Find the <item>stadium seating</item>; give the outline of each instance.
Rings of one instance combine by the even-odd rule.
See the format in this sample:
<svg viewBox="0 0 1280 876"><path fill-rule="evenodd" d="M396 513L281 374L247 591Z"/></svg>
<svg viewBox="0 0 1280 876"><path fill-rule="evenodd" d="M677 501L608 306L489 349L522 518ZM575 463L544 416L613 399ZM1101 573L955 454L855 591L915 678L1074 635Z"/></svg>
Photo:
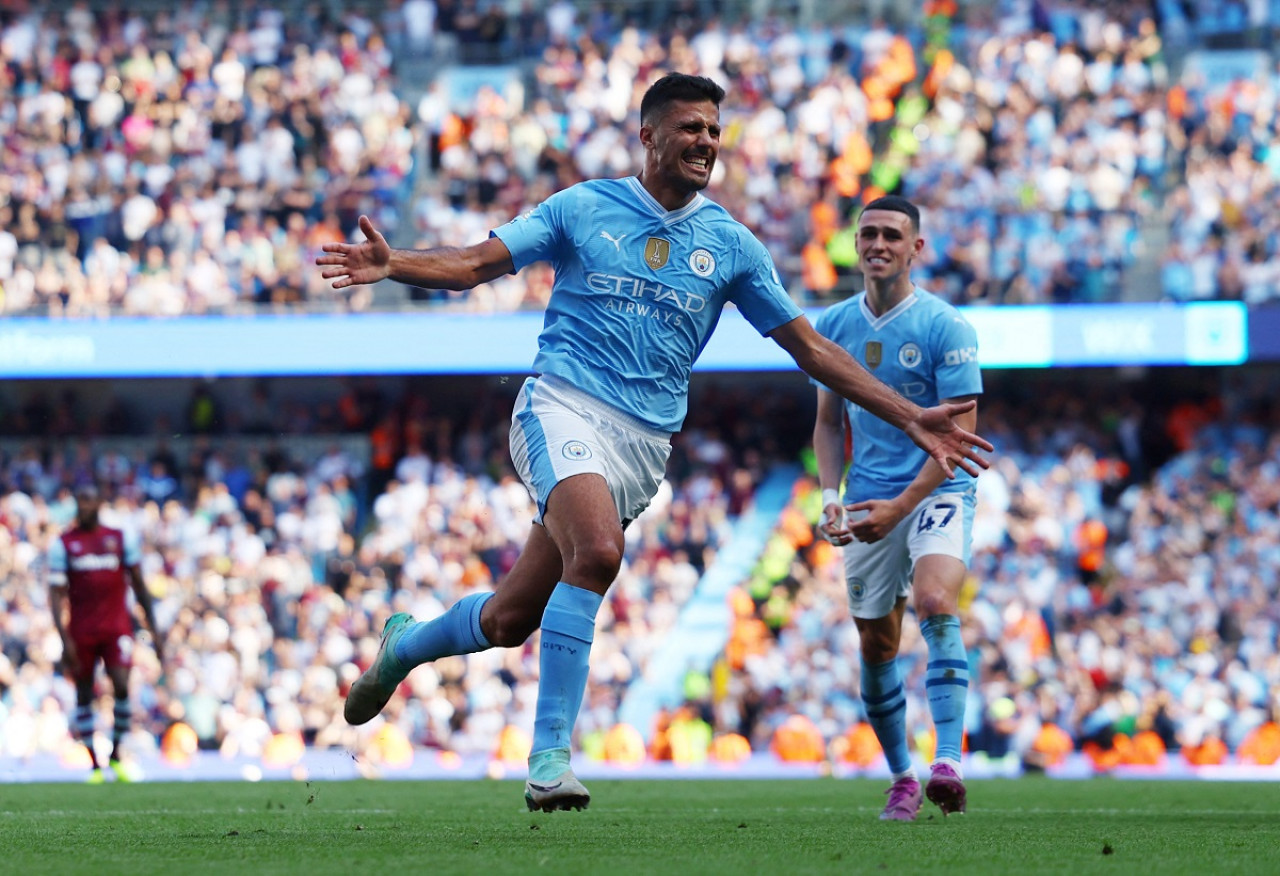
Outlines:
<svg viewBox="0 0 1280 876"><path fill-rule="evenodd" d="M532 16L431 18L429 0L406 0L382 18L358 3L341 19L281 16L281 6L224 4L142 13L75 5L60 13L0 11L0 120L11 126L0 154L0 280L3 314L67 319L414 307L490 311L542 308L550 286L541 268L459 296L432 290L329 290L309 264L323 242L349 238L362 211L404 245L466 244L568 182L632 170L638 80L671 66L725 79L726 159L711 192L768 242L798 300L823 304L857 287L848 242L859 203L895 185L924 205L929 238L920 282L959 303L995 305L1230 298L1261 305L1280 295L1280 234L1274 208L1280 164L1274 57L1202 53L1232 33L1210 4L1158 3L1160 25L1064 5L1033 21L1008 8L923 29L704 21L692 5L668 21L581 15L563 2ZM533 512L505 454L506 394L479 393L454 408L420 387L393 399L355 382L313 405L262 396L232 411L197 384L180 424L116 406L85 417L72 394L5 394L0 454L0 755L22 759L45 753L81 765L67 732L73 688L60 673L41 565L46 544L73 514L70 486L97 477L115 492L108 514L145 535L145 569L174 649L163 668L139 648L135 751L182 764L201 748L288 761L306 746L361 751L379 765L403 763L407 746L461 754L518 753L532 725L538 653L532 644L418 669L381 720L357 731L339 720L343 693L376 649L378 628L392 610L430 617L468 591L492 587L513 564ZM984 401L983 430L1001 449L984 478L965 628L976 678L967 725L971 755L1052 766L1067 744L1106 766L1159 759L1276 761L1276 495L1274 419L1247 381L1225 398L1118 399L1095 387ZM808 387L764 396L729 384L696 404L654 508L628 530L626 565L604 608L577 740L584 749L622 762L636 759L636 737L663 740L646 755L735 761L748 749L823 754L863 769L873 760L857 695L857 643L830 547L812 540L813 484L803 480L758 566L731 591L724 654L679 679L686 701L666 703L662 727L619 728L619 711L767 474L795 462L809 435ZM913 699L914 739L927 746L926 708ZM921 646L910 634L904 648L914 691ZM1249 21L1245 51L1280 24ZM498 75L469 61L516 60ZM429 82L393 75L428 69Z"/></svg>
<svg viewBox="0 0 1280 876"><path fill-rule="evenodd" d="M805 304L845 297L859 285L849 231L867 197L896 186L922 203L929 246L921 262L920 282L959 303L1008 304L1233 298L1261 304L1278 295L1280 247L1272 213L1277 177L1276 64L1263 48L1209 51L1223 24L1210 3L1190 22L1179 3L1162 3L1157 18L1047 4L1048 14L1026 17L1021 7L957 18L938 10L896 32L877 22L815 27L772 17L743 23L703 15L695 3L666 18L545 4L508 19L496 4L483 16L418 0L379 10L357 4L339 21L283 3L131 13L82 5L63 15L9 12L0 21L0 55L9 84L0 100L14 127L0 164L11 184L0 207L0 274L4 313L62 318L330 311L423 306L487 311L542 307L547 292L545 272L532 271L462 294L390 286L334 292L309 265L322 243L352 237L358 214L367 212L394 242L424 246L473 242L558 188L589 176L632 173L639 79L672 66L725 81L726 155L710 191L770 245L789 289ZM1268 19L1249 22L1258 44L1277 27L1274 2Z"/></svg>

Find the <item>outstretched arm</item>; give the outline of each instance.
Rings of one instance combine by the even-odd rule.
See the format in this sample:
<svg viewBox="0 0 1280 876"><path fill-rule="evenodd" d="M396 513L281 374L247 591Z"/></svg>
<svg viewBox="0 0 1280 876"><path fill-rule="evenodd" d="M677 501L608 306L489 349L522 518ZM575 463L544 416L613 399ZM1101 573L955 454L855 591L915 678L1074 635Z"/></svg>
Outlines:
<svg viewBox="0 0 1280 876"><path fill-rule="evenodd" d="M953 476L955 463L974 476L990 465L977 450L994 450L989 442L959 426L955 418L976 408L976 402L945 404L923 409L907 400L868 372L845 350L816 331L806 317L801 316L770 332L769 336L787 351L802 369L832 390L900 429L937 462L948 477Z"/></svg>
<svg viewBox="0 0 1280 876"><path fill-rule="evenodd" d="M359 219L359 225L367 240L361 243L328 243L322 248L325 254L316 259L316 264L323 268L322 276L332 281L332 288L339 289L354 285L371 284L386 279L431 289L466 290L514 271L513 259L505 244L495 236L471 247L460 248L444 247L427 250L411 250L393 249L363 214Z"/></svg>
<svg viewBox="0 0 1280 876"><path fill-rule="evenodd" d="M863 543L873 543L887 536L893 529L940 485L948 479L935 459L927 460L911 483L892 499L863 500L847 506L846 510L852 512L863 511L868 512L848 526L852 537ZM955 418L962 428L972 431L977 427L977 407ZM966 396L944 401L948 403L958 404L973 401L976 406L976 396Z"/></svg>

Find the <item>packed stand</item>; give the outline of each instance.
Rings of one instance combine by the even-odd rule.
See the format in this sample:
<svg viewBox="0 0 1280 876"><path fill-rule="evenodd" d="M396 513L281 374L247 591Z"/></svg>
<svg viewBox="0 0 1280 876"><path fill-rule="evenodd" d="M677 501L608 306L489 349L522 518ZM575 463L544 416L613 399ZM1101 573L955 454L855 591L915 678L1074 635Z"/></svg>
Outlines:
<svg viewBox="0 0 1280 876"><path fill-rule="evenodd" d="M527 90L484 89L463 109L454 111L440 85L419 104L434 172L414 213L419 246L466 244L561 188L587 177L623 175L636 167L639 83L668 67L708 75L727 85L725 160L718 165L709 192L769 245L787 285L806 303L822 303L854 292L857 270L852 228L860 204L886 190L899 190L923 205L927 248L917 265L921 284L958 304L1089 303L1123 298L1127 274L1143 254L1143 225L1171 221L1179 237L1187 223L1203 238L1208 223L1178 199L1186 184L1202 188L1203 160L1188 141L1239 139L1193 103L1170 78L1161 21L1181 50L1212 31L1211 17L1197 16L1191 26L1144 3L1115 3L1098 8L1072 3L1005 3L972 7L955 19L944 3L926 4L924 34L877 21L840 28L801 28L773 19L731 24L711 16L694 28L628 20L603 8L551 33ZM541 307L549 290L548 276L535 273L463 293L417 289L419 298L482 311ZM1237 212L1233 227L1261 229L1232 247L1253 253L1252 289L1274 289L1274 216ZM1254 135L1258 154L1274 154L1273 85L1266 85L1237 111L1262 117ZM1263 160L1237 158L1237 188ZM1249 201L1266 205L1271 183L1257 182ZM1201 290L1198 297L1231 297ZM1215 214L1216 202L1197 211Z"/></svg>
<svg viewBox="0 0 1280 876"><path fill-rule="evenodd" d="M1030 424L1016 401L995 401L983 410L984 432L999 448L996 463L979 478L971 575L960 600L972 678L966 717L966 750L1001 770L1042 769L1060 765L1071 751L1081 751L1099 771L1123 765L1157 766L1178 755L1192 764L1277 762L1280 757L1280 658L1277 654L1277 548L1280 449L1273 407L1259 396L1223 397L1212 391L1145 413L1128 397L1098 397L1096 411L1086 411L1075 390L1049 389L1034 396L1042 417ZM803 481L756 573L735 592L735 627L719 671L729 674L721 695L695 704L719 734L742 734L756 750L777 747L781 729L798 719L815 736L817 756L866 768L880 755L859 697L859 639L847 609L843 564L836 549L812 535L811 523L821 514L816 481ZM902 655L911 746L927 760L934 745L928 708L922 697L925 646L909 616L904 628Z"/></svg>
<svg viewBox="0 0 1280 876"><path fill-rule="evenodd" d="M531 729L537 677L536 639L519 648L443 660L415 671L378 721L353 729L339 718L344 691L375 653L382 620L399 609L430 618L471 590L490 588L514 562L533 515L528 496L506 462L507 396L482 393L468 404L472 417L413 391L391 404L371 385L354 383L305 441L273 436L287 409L260 432L208 433L182 442L5 439L2 458L0 684L7 756L66 755L72 686L55 668L59 652L41 569L46 544L75 514L71 486L96 479L114 496L105 517L144 533L144 570L172 647L162 668L145 647L137 649L135 756L148 757L179 726L203 749L269 759L282 737L306 746L352 750L363 766L396 765L416 747L480 756L517 752ZM984 407L984 431L1000 448L994 467L980 478L971 580L961 599L973 677L967 723L969 753L1009 767L1049 767L1068 751L1083 750L1102 768L1135 755L1129 743L1150 733L1161 752L1202 760L1269 757L1257 737L1279 717L1276 596L1277 444L1273 409L1245 392L1220 395L1215 388L1143 408L1122 393L1102 393L1086 406L1074 388L1048 386L1024 390L1042 414L1027 422L1025 400L1009 386ZM804 480L755 569L732 594L734 621L723 660L681 680L687 700L660 714L648 756L692 760L712 756L722 737L742 736L745 751L773 751L799 720L813 729L815 757L841 759L859 747L858 638L847 612L839 558L813 534L818 492ZM805 445L809 413L799 397L721 389L698 400L655 505L628 529L625 566L602 611L589 691L578 726L578 743L600 755L629 683L641 674L766 469ZM913 744L923 752L931 745L926 704L909 694ZM923 671L923 646L908 622L902 651L908 678Z"/></svg>
<svg viewBox="0 0 1280 876"><path fill-rule="evenodd" d="M1116 300L1139 252L1143 220L1169 221L1175 231L1163 288L1169 298L1242 297L1253 301L1274 296L1278 238L1268 210L1275 179L1274 72L1257 83L1236 82L1222 99L1168 79L1164 41L1204 40L1209 15L1185 21L1144 4L1005 3L953 15L945 3L927 3L925 28L874 21L837 27L800 27L773 16L745 24L716 17L706 3L672 3L662 17L601 5L586 13L571 3L528 4L509 17L493 4L408 0L375 13L285 15L284 8L203 6L146 16L116 6L74 5L64 14L0 13L0 52L6 84L5 197L0 205L0 274L6 313L61 316L217 314L255 307L358 310L371 306L371 289L333 291L309 265L323 242L351 238L363 211L389 236L422 246L469 244L553 192L586 177L623 175L636 169L639 87L662 69L708 74L727 85L725 148L709 191L771 247L788 287L807 304L850 295L857 277L851 227L861 202L896 186L923 205L929 248L921 261L921 282L958 303L1051 303ZM436 76L414 108L399 96L393 70L399 61L452 58L447 46L463 46L456 58L521 60L504 87L485 86L464 100L449 91L448 77ZM466 293L413 289L408 299L470 310L541 309L550 291L550 273L534 269Z"/></svg>
<svg viewBox="0 0 1280 876"><path fill-rule="evenodd" d="M1280 221L1274 208L1280 192L1280 60L1259 54L1249 73L1235 71L1226 80L1206 69L1187 76L1168 95L1174 126L1171 153L1179 171L1161 218L1169 227L1169 242L1161 263L1161 289L1164 299L1180 302L1219 299L1243 301L1252 306L1280 300Z"/></svg>
<svg viewBox="0 0 1280 876"><path fill-rule="evenodd" d="M444 660L416 671L408 681L416 696L394 698L382 720L353 729L340 719L344 692L375 652L383 620L399 609L428 619L471 590L492 588L515 561L535 511L505 455L511 397L494 392L447 404L413 390L392 403L371 383L355 382L338 398L312 407L320 413L307 434L280 437L279 429L299 415L264 398L265 423L246 422L230 432L208 387L195 387L181 443L134 436L50 439L37 433L0 441L0 564L3 568L0 690L6 756L22 759L74 749L66 730L74 689L56 668L61 646L50 616L42 565L47 544L74 516L73 486L97 480L111 496L103 520L143 533L143 569L171 648L162 667L147 647L136 650L134 755L145 759L179 729L201 748L245 757L277 757L281 737L321 748L346 748L371 767L387 760L388 739L464 754L489 754L504 726L531 733L537 676L536 640L524 647ZM582 727L611 727L622 693L661 643L765 467L798 437L761 431L779 419L802 422L785 400L773 406L740 391L702 397L674 449L668 480L650 510L628 528L627 561L602 614L602 635ZM57 406L32 401L26 406L33 419Z"/></svg>
<svg viewBox="0 0 1280 876"><path fill-rule="evenodd" d="M265 306L275 309L356 310L369 306L368 289L335 293L311 264L322 243L344 239L362 211L393 232L402 202L412 188L414 172L411 111L390 87L392 56L378 28L352 11L339 21L322 14L286 15L284 5L188 4L172 10L132 11L127 4L78 4L45 13L37 6L0 11L0 126L5 144L0 154L0 281L5 315L100 317L111 313L157 316L239 312Z"/></svg>
<svg viewBox="0 0 1280 876"><path fill-rule="evenodd" d="M900 102L895 148L905 164L902 193L924 205L928 248L921 273L925 286L959 304L1097 303L1123 298L1125 274L1140 255L1142 220L1153 216L1165 190L1171 120L1167 108L1168 76L1161 34L1146 4L1113 3L1096 9L1073 3L1003 4L976 10L956 29L950 48L938 51L924 79L921 94Z"/></svg>

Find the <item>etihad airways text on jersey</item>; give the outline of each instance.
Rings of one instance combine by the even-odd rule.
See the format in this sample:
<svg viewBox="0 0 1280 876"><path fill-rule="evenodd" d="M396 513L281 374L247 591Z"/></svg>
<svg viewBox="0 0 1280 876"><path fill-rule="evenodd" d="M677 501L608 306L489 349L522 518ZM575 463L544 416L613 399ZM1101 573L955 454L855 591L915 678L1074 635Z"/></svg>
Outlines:
<svg viewBox="0 0 1280 876"><path fill-rule="evenodd" d="M708 301L705 297L671 288L659 283L647 281L639 278L596 273L586 275L586 284L594 291L608 294L628 296L632 298L648 298L657 303L671 301L677 307L687 313L698 313L705 309Z"/></svg>

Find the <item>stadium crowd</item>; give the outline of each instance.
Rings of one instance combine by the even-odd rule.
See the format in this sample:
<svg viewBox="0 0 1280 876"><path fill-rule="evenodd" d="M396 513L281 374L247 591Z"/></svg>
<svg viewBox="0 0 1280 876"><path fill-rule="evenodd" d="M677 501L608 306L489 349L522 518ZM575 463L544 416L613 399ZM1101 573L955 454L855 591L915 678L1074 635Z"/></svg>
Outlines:
<svg viewBox="0 0 1280 876"><path fill-rule="evenodd" d="M533 517L532 503L505 459L507 397L467 398L465 408L434 408L425 395L410 394L395 404L379 403L369 387L354 386L334 407L355 412L354 427L371 436L365 449L316 430L300 443L249 433L191 438L180 455L169 441L132 440L133 453L94 449L92 441L30 437L7 443L1 455L5 487L0 509L5 620L0 645L5 754L26 758L38 750L63 750L67 681L54 671L60 645L49 615L41 559L51 537L71 520L73 486L93 479L113 495L103 519L142 532L148 549L142 566L173 647L163 668L139 648L137 754L146 755L170 724L181 721L204 747L253 754L275 733L296 733L317 746L359 746L354 731L339 719L343 693L376 648L376 632L393 609L431 616L469 590L491 587L513 562ZM613 591L612 622L627 632L600 653L596 695L619 693L666 633L733 516L740 512L764 463L782 436L758 434L760 427L789 412L735 395L693 417L672 460L673 485L661 493L651 516L631 526L628 569ZM420 698L396 701L406 733L415 742L467 752L488 750L497 731L526 708L531 722L537 652L527 649L449 661L413 674Z"/></svg>
<svg viewBox="0 0 1280 876"><path fill-rule="evenodd" d="M343 237L361 211L372 214L391 229L414 178L409 110L390 88L391 55L379 30L354 14L341 23L321 13L290 17L278 3L255 7L196 4L134 12L126 4L92 5L80 1L63 11L23 5L0 12L0 67L4 145L0 158L0 275L5 313L97 318L112 313L167 316L233 311L244 305L360 308L360 296L334 296L310 269L312 253L325 242Z"/></svg>
<svg viewBox="0 0 1280 876"><path fill-rule="evenodd" d="M711 193L767 242L796 298L814 304L850 294L855 276L852 223L866 197L897 186L925 207L929 243L920 282L958 303L1108 302L1122 296L1270 301L1280 281L1280 236L1273 213L1280 154L1275 60L1264 56L1257 77L1170 76L1166 41L1181 52L1225 31L1218 4L1041 2L929 6L925 22L894 29L879 19L840 27L798 27L774 16L745 24L717 17L711 4L677 2L650 16L603 3L586 13L570 2L530 5L506 18L496 4L409 0L375 12L285 14L284 6L200 4L146 14L121 5L73 3L64 13L31 7L0 11L0 122L5 132L0 164L0 275L4 313L63 316L202 314L255 308L360 310L372 306L368 290L336 293L305 267L323 242L351 237L363 211L395 239L423 246L470 243L559 188L585 178L633 171L639 94L653 72L671 68L710 75L726 84L726 161L718 166ZM484 87L463 100L438 76L414 107L394 72L405 59L450 59L446 46L481 48L457 57L518 59L511 88ZM540 308L549 288L546 274L534 271L463 294L410 289L408 299L472 310ZM1152 223L1170 227L1159 290L1123 288ZM1248 34L1271 35L1280 27L1280 3L1248 4Z"/></svg>
<svg viewBox="0 0 1280 876"><path fill-rule="evenodd" d="M504 458L507 395L492 391L455 408L415 390L392 402L353 385L351 403L367 443L313 432L305 442L270 435L214 434L190 439L182 448L135 435L132 454L103 449L110 441L28 438L3 445L0 509L0 694L4 756L20 759L75 750L66 729L74 690L57 669L60 643L51 621L41 563L49 540L75 513L70 488L91 478L106 484L113 498L103 517L144 534L144 570L171 647L162 666L147 647L136 649L134 756L151 757L178 729L201 747L232 755L280 757L279 742L355 751L367 764L394 763L414 746L479 755L517 752L531 729L537 672L536 642L419 667L380 719L358 729L340 720L343 692L375 652L381 622L395 610L432 617L467 592L492 587L514 560L532 516L529 499ZM1141 410L1119 393L1082 401L1077 388L1041 389L1032 420L1010 392L994 397L982 420L1000 450L994 467L981 478L972 585L965 595L966 636L974 669L968 725L970 752L1036 766L1044 725L1059 729L1069 749L1089 750L1151 728L1169 751L1219 744L1220 754L1249 752L1251 733L1280 717L1276 648L1277 454L1273 409L1243 389ZM796 719L813 725L825 758L861 723L856 632L847 615L837 558L813 533L817 493L806 476L759 566L733 593L735 620L723 659L683 680L686 699L660 716L653 757L704 759L716 737L739 735L756 751L768 750ZM807 394L709 386L699 392L659 499L628 531L625 568L601 611L589 693L578 727L579 744L601 756L629 684L642 673L766 471L797 454L807 441ZM903 652L912 672L923 672L921 644L908 635ZM928 709L912 699L908 714L926 728ZM671 726L702 728L673 746Z"/></svg>
<svg viewBox="0 0 1280 876"><path fill-rule="evenodd" d="M973 682L966 717L967 750L992 762L1043 768L1080 749L1104 770L1119 763L1156 765L1166 754L1182 751L1191 763L1219 762L1231 751L1247 762L1274 763L1279 755L1280 700L1276 595L1277 455L1274 408L1263 396L1206 394L1177 401L1158 419L1119 394L1089 417L1071 388L1038 393L1036 406L1051 419L1015 428L1018 401L996 399L983 411L1000 458L980 479L971 579L961 600ZM823 740L842 739L838 750L863 765L879 751L859 722L857 632L847 613L842 560L808 525L820 515L815 481L800 485L763 562L737 595L735 631L726 658L731 675L726 695L710 709L722 724L738 722L756 747L765 747L798 713ZM908 695L912 737L918 749L932 750L929 710L919 694ZM906 690L925 672L925 645L917 640L904 646Z"/></svg>
<svg viewBox="0 0 1280 876"><path fill-rule="evenodd" d="M1256 60L1252 70L1222 84L1202 69L1169 92L1169 109L1175 121L1172 153L1177 163L1175 179L1160 218L1169 225L1170 241L1161 261L1163 295L1171 301L1189 301L1215 299L1241 300L1253 306L1280 298L1280 222L1272 208L1280 193L1280 63L1264 56Z"/></svg>

